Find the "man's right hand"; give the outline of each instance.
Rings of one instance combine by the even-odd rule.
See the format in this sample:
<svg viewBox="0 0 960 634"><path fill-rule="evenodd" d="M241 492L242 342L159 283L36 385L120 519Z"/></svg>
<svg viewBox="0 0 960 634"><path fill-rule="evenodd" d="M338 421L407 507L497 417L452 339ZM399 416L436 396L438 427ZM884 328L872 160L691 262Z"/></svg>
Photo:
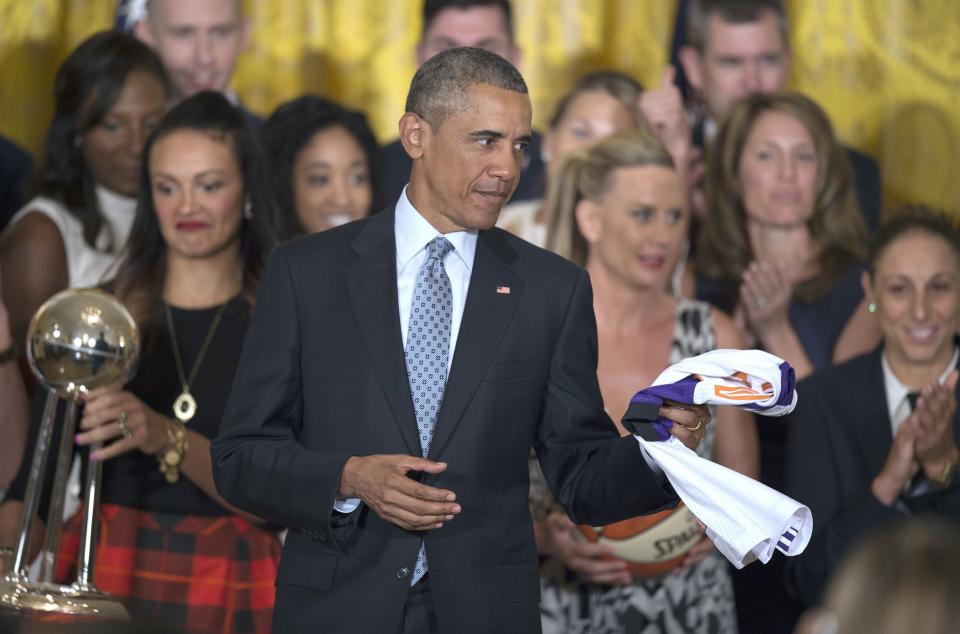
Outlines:
<svg viewBox="0 0 960 634"><path fill-rule="evenodd" d="M352 456L344 465L338 494L339 498L359 498L370 507L384 520L407 530L426 530L439 528L461 511L460 505L455 503L456 495L451 491L422 484L407 476L412 470L434 474L440 473L447 469L447 464L407 455L395 455Z"/></svg>

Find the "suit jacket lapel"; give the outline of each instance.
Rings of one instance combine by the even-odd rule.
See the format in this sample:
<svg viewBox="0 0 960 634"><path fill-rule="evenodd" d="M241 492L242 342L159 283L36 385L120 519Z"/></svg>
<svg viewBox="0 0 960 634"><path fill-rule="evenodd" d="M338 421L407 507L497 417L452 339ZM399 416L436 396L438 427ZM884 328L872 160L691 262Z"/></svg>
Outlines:
<svg viewBox="0 0 960 634"><path fill-rule="evenodd" d="M484 374L491 363L522 295L523 283L510 266L517 258L499 230L480 231L466 303L455 350L429 453L430 459L437 459L459 423ZM505 287L509 292L501 292L499 287Z"/></svg>
<svg viewBox="0 0 960 634"><path fill-rule="evenodd" d="M420 448L417 427L406 370L397 299L396 249L394 227L394 210L390 208L372 217L351 245L360 258L346 271L349 298L371 363L411 455L420 456Z"/></svg>

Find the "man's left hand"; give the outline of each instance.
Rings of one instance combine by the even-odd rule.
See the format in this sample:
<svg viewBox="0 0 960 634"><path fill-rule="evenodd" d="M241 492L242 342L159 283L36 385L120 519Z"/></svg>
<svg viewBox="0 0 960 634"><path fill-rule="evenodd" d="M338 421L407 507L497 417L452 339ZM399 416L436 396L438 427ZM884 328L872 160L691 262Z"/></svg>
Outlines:
<svg viewBox="0 0 960 634"><path fill-rule="evenodd" d="M660 415L672 421L673 425L669 428L669 433L674 436L690 449L696 450L705 435L706 429L712 419L708 405L697 405L665 404L660 409Z"/></svg>

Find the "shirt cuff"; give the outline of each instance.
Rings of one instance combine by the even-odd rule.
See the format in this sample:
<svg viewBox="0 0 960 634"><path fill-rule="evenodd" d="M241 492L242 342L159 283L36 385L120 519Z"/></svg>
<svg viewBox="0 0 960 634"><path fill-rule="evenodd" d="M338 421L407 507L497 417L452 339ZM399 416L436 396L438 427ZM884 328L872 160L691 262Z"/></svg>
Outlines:
<svg viewBox="0 0 960 634"><path fill-rule="evenodd" d="M358 508L362 500L359 498L348 498L344 499L338 498L334 502L333 507L335 511L346 514L352 513L354 511Z"/></svg>

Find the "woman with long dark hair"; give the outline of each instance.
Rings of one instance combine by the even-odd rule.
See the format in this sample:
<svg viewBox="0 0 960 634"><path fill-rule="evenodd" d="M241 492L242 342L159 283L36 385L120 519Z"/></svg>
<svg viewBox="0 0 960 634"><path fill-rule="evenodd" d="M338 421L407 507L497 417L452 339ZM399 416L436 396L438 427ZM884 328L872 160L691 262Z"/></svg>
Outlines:
<svg viewBox="0 0 960 634"><path fill-rule="evenodd" d="M3 275L3 296L10 313L11 328L15 341L22 341L31 317L44 300L67 287L97 286L112 274L133 222L143 145L164 114L170 94L169 80L159 59L153 51L132 36L108 30L92 36L77 47L59 68L54 84L54 115L44 138L41 158L29 202L16 214L0 240L0 269Z"/></svg>
<svg viewBox="0 0 960 634"><path fill-rule="evenodd" d="M279 228L281 239L321 231L366 216L382 207L380 183L380 149L363 113L349 109L321 96L305 95L283 104L276 109L259 131L271 177L271 186L280 211Z"/></svg>
<svg viewBox="0 0 960 634"><path fill-rule="evenodd" d="M838 143L828 116L815 102L799 93L754 94L735 105L712 142L705 177L706 214L697 252L698 295L737 317L749 345L760 347L790 362L799 378L872 349L881 337L874 320L869 317L860 282L868 236L864 222L858 210L852 172L845 149Z"/></svg>
<svg viewBox="0 0 960 634"><path fill-rule="evenodd" d="M0 271L2 292L13 342L20 344L11 348L11 356L19 355L31 317L46 299L65 288L96 286L112 275L133 223L143 145L164 114L171 91L162 63L153 51L130 35L109 31L94 34L76 48L58 69L54 84L54 116L46 132L31 199L12 219L0 238ZM24 361L20 363L21 381L8 376L2 385L13 401L28 400L35 380ZM28 425L20 407L0 408L0 429L25 429ZM77 509L78 499L70 494L64 508L68 517ZM15 459L9 467L15 474L18 463Z"/></svg>
<svg viewBox="0 0 960 634"><path fill-rule="evenodd" d="M218 93L204 92L185 100L168 113L145 146L138 209L128 246L111 289L132 312L142 332L143 345L137 373L127 385L117 384L92 391L86 399L77 442L82 448L99 441L104 445L88 457L104 463L96 576L97 586L123 601L135 619L198 632L269 632L273 598L273 583L281 548L274 531L261 527L262 522L227 505L214 488L209 449L210 439L216 434L234 374L264 260L273 242L270 232L271 204L264 185L258 142L239 111ZM69 577L67 568L76 561L79 520L66 524L58 576ZM20 495L28 471L22 467L10 498ZM18 510L19 502L0 506L0 521Z"/></svg>

